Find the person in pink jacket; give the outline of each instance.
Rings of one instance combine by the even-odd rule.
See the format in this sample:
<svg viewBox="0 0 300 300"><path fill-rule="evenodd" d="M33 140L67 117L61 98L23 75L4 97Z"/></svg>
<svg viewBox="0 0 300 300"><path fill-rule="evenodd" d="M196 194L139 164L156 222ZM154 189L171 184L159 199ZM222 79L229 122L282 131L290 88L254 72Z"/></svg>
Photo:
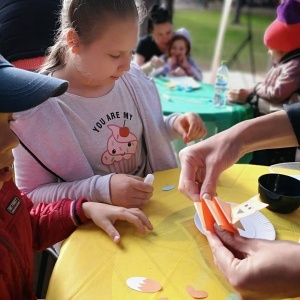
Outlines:
<svg viewBox="0 0 300 300"><path fill-rule="evenodd" d="M10 124L14 121L12 113L29 109L36 106L51 97L63 94L69 85L66 81L19 69L14 67L0 55L0 183L0 298L5 300L14 299L35 299L33 288L34 269L33 264L33 252L44 249L69 236L78 226L91 220L102 229L107 232L114 242L119 242L120 236L113 224L117 219L124 220L134 224L145 235L147 227L150 231L153 226L142 211L136 208L129 209L98 203L89 202L83 198L72 200L66 198L50 204L41 203L33 209L33 204L29 198L19 191L14 183L12 166L14 161L12 151L18 144L18 139L10 128Z"/></svg>
<svg viewBox="0 0 300 300"><path fill-rule="evenodd" d="M269 53L273 60L274 64L263 81L257 83L253 88L245 89L234 89L229 91L228 98L230 102L244 103L248 102L253 105L255 112L257 116L268 114L283 109L283 104L288 104L295 103L300 101L300 38L299 34L300 30L300 0L285 0L277 7L277 17L267 28L264 35L264 43L268 48ZM252 164L269 165L297 160L300 151L296 152L296 146L291 148L267 149L253 152Z"/></svg>

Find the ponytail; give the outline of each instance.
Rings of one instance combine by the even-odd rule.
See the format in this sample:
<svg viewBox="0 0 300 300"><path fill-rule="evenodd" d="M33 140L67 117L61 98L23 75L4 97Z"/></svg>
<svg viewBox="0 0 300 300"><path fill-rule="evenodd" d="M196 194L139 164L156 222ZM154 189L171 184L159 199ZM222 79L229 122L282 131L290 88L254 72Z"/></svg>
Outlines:
<svg viewBox="0 0 300 300"><path fill-rule="evenodd" d="M60 41L56 42L53 46L48 48L47 53L48 51L48 54L45 61L41 67L38 71L39 73L48 74L60 68L65 65L65 60L66 56L67 46L65 45Z"/></svg>
<svg viewBox="0 0 300 300"><path fill-rule="evenodd" d="M44 63L38 71L42 73L50 73L63 67L66 63L69 48L66 41L66 33L72 29L79 35L80 43L88 45L101 36L107 27L111 25L113 19L121 20L125 17L135 18L139 21L140 13L144 12L142 2L137 6L134 0L110 0L106 1L94 0L63 0L63 5L60 14L60 27L57 33L55 44L47 50L47 57Z"/></svg>

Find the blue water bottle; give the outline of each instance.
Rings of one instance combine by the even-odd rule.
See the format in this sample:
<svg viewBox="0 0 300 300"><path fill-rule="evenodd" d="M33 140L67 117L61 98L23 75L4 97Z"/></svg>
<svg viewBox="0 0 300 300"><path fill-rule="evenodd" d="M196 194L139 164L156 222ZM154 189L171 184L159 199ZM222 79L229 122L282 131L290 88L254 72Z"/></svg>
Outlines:
<svg viewBox="0 0 300 300"><path fill-rule="evenodd" d="M217 71L216 75L215 88L215 92L213 102L214 106L217 107L221 108L226 106L227 99L228 85L229 71L226 65L226 61L221 61L221 65Z"/></svg>

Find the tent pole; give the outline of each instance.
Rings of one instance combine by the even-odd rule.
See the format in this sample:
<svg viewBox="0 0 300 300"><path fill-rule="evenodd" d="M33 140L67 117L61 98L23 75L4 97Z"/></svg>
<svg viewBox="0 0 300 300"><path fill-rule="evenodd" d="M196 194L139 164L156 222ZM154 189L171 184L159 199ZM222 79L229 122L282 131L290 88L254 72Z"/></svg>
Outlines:
<svg viewBox="0 0 300 300"><path fill-rule="evenodd" d="M222 49L225 32L230 11L232 3L232 0L224 0L223 5L221 21L219 26L218 33L217 41L215 46L214 55L211 67L211 78L210 82L213 84L215 81L216 72L220 64L221 56Z"/></svg>

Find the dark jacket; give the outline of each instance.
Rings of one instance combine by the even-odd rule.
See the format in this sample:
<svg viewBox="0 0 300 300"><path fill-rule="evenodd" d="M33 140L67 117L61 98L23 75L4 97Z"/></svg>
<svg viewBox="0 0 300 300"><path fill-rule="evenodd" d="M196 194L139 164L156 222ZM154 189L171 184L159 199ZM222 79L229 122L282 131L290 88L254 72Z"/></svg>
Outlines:
<svg viewBox="0 0 300 300"><path fill-rule="evenodd" d="M46 49L54 44L54 35L58 27L57 21L58 21L61 0L0 0L0 53L10 62L22 59L27 59L45 55Z"/></svg>
<svg viewBox="0 0 300 300"><path fill-rule="evenodd" d="M285 109L287 113L292 126L296 136L297 140L300 146L300 102L297 103L289 105L284 105L284 109Z"/></svg>

